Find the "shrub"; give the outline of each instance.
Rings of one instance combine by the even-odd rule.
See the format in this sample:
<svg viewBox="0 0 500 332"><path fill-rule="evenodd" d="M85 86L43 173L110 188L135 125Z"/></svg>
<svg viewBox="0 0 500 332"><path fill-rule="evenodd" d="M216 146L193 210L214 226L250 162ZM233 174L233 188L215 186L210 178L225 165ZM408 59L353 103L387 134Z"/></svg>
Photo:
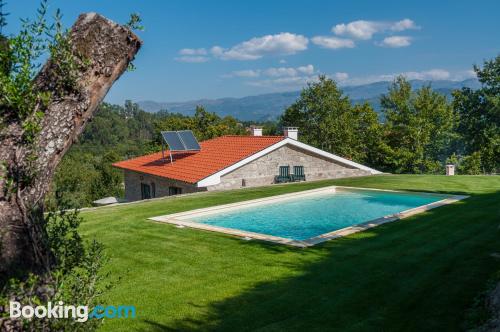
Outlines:
<svg viewBox="0 0 500 332"><path fill-rule="evenodd" d="M110 288L110 284L105 281L108 276L101 273L101 268L107 260L101 244L95 241L84 244L77 231L81 220L76 210L70 212L63 210L48 213L46 218L48 242L57 263L55 269L40 275L30 274L25 280L12 279L5 285L0 294L0 330L57 331L95 331L102 324L102 319L90 319L85 322L79 322L72 318L64 319L35 318L14 320L9 317L9 301L16 301L24 305L45 305L49 302L56 303L61 301L65 304L78 306L83 305L89 307L89 312L96 306L104 291Z"/></svg>

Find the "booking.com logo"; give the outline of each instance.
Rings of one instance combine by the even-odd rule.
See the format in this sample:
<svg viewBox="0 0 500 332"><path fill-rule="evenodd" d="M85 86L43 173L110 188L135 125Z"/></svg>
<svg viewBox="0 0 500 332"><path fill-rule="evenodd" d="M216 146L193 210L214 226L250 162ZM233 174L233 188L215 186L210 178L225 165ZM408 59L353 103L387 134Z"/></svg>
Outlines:
<svg viewBox="0 0 500 332"><path fill-rule="evenodd" d="M61 300L55 304L48 302L46 306L39 305L35 307L28 305L22 306L20 302L12 301L10 303L10 318L19 318L32 319L33 317L40 318L52 318L56 319L65 318L72 318L79 322L85 322L89 319L116 318L136 318L136 311L135 306L125 305L116 306L110 305L105 306L101 305L96 306L89 312L88 306L83 306L65 305Z"/></svg>

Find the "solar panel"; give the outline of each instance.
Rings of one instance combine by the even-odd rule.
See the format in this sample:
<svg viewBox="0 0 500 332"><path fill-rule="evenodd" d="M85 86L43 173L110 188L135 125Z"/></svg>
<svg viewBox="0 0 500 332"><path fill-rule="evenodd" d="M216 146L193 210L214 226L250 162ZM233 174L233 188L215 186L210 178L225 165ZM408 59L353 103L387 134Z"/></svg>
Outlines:
<svg viewBox="0 0 500 332"><path fill-rule="evenodd" d="M201 148L198 142L192 132L193 131L188 130L178 131L179 136L184 144L186 150L200 150Z"/></svg>
<svg viewBox="0 0 500 332"><path fill-rule="evenodd" d="M162 131L161 133L163 137L163 138L168 145L170 150L174 151L172 150L181 151L186 150L184 145L177 132L173 131Z"/></svg>
<svg viewBox="0 0 500 332"><path fill-rule="evenodd" d="M170 151L194 151L201 150L200 146L193 134L191 130L185 130L181 131L162 131L161 133L165 142L166 142L169 147Z"/></svg>

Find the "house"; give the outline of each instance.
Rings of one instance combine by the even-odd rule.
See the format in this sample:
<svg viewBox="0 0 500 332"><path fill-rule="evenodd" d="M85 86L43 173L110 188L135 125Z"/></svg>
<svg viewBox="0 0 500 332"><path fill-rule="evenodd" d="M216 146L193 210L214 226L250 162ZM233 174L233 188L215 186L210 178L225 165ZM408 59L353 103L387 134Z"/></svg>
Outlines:
<svg viewBox="0 0 500 332"><path fill-rule="evenodd" d="M250 136L224 136L200 142L200 151L172 151L172 160L160 152L114 163L114 167L123 169L125 182L125 198L129 201L203 191L221 190L270 185L274 183L302 180L308 181L315 180L369 175L381 173L379 171L332 154L298 141L298 129L293 127L284 128L284 136L262 136L262 129L254 127Z"/></svg>

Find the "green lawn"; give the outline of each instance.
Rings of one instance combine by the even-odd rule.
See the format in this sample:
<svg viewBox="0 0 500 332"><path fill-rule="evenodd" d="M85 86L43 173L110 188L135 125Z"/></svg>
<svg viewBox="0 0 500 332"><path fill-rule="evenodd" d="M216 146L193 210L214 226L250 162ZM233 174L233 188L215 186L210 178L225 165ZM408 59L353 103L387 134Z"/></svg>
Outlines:
<svg viewBox="0 0 500 332"><path fill-rule="evenodd" d="M398 176L386 175L369 177L297 184L190 196L101 209L83 212L82 231L86 238L95 238L104 243L111 260L108 267L113 276L122 278L109 294L105 304L127 304L137 306L137 318L108 320L102 327L107 331L239 330L283 331L304 330L415 330L463 330L466 312L500 267L500 260L490 254L500 252L500 176ZM324 186L332 184L391 189L461 193L472 194L470 198L395 223L391 223L307 249L294 248L255 241L246 241L226 235L150 222L146 218L180 211Z"/></svg>

